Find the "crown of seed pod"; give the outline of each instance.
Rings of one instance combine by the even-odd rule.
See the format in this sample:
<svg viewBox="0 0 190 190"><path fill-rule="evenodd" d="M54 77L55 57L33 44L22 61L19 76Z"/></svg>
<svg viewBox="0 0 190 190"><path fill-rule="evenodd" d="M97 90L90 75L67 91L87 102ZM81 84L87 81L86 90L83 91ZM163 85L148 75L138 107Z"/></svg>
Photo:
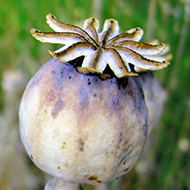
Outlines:
<svg viewBox="0 0 190 190"><path fill-rule="evenodd" d="M58 189L58 187L64 189L77 189L79 184L88 184L93 185L105 183L130 171L135 164L143 149L147 137L147 133L149 122L148 112L141 84L137 72L148 70L158 70L166 67L170 64L165 61L160 61L151 60L148 56L157 55L163 52L166 47L164 44L154 45L139 42L143 34L143 30L139 28L129 30L125 33L120 34L117 21L113 19L106 20L102 32L98 33L99 23L96 18L90 18L85 21L83 29L79 27L59 22L53 15L47 15L47 22L56 32L44 33L32 28L31 33L38 41L45 42L65 44L62 48L54 52L49 51L54 58L45 64L33 77L28 84L22 98L19 115L20 123L20 132L23 143L29 156L38 167L49 174L57 178L46 185L46 189Z"/></svg>

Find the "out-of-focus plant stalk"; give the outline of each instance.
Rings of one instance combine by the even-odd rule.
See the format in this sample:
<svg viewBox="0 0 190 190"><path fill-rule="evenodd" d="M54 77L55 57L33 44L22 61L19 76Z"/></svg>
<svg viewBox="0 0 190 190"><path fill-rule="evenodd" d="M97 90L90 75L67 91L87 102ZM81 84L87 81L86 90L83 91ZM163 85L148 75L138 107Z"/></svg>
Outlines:
<svg viewBox="0 0 190 190"><path fill-rule="evenodd" d="M176 57L175 62L175 67L173 67L173 71L172 71L171 75L166 82L167 84L168 82L168 87L173 88L178 84L178 78L176 77L179 70L182 65L181 64L182 58L184 54L184 50L186 45L187 40L186 40L189 33L188 34L188 30L190 22L190 1L185 1L184 6L185 13L184 16L184 22L181 30L181 34L180 39L178 45L177 52L175 56Z"/></svg>
<svg viewBox="0 0 190 190"><path fill-rule="evenodd" d="M148 12L147 26L146 29L146 40L149 41L153 39L154 38L153 34L156 26L156 17L155 19L156 14L157 4L157 0L151 0L149 5Z"/></svg>
<svg viewBox="0 0 190 190"><path fill-rule="evenodd" d="M92 10L93 12L93 16L97 18L97 19L101 21L101 15L102 5L102 1L100 0L93 0L93 6Z"/></svg>

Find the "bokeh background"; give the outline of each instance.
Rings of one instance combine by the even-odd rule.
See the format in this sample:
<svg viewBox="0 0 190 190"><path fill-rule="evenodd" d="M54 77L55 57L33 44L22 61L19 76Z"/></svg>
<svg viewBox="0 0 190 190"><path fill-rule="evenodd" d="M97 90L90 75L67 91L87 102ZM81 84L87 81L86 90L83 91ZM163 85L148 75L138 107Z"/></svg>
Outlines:
<svg viewBox="0 0 190 190"><path fill-rule="evenodd" d="M38 70L41 66L51 58L46 49L56 50L59 45L43 44L31 37L29 30L34 27L43 31L53 31L47 26L45 18L47 14L52 13L61 21L72 24L81 25L85 19L94 16L103 24L104 20L108 18L113 18L119 21L121 33L135 27L141 27L145 32L142 41L146 42L155 39L170 45L170 52L173 56L171 64L167 69L155 72L160 83L167 92L167 98L161 119L155 131L150 135L151 145L143 158L141 158L134 169L126 176L108 183L110 190L116 189L133 189L137 190L144 189L148 190L155 189L163 190L172 189L186 190L190 189L190 84L190 25L190 0L88 0L27 0L8 0L4 1L0 1L0 190L41 190L50 177L35 167L26 154L19 137L18 111L20 99L26 85L29 80ZM84 187L85 190L90 190L92 187Z"/></svg>

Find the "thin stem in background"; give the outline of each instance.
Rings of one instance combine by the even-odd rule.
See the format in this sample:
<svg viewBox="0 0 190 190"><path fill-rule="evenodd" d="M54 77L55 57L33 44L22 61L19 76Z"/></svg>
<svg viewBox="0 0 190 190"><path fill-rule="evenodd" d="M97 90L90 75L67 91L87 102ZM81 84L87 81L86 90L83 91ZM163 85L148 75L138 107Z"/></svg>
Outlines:
<svg viewBox="0 0 190 190"><path fill-rule="evenodd" d="M184 23L181 31L181 35L177 49L177 54L175 55L176 59L175 60L175 66L171 74L165 81L166 86L167 86L172 89L176 87L178 78L176 77L179 70L182 65L181 63L183 58L185 46L186 46L186 41L188 34L188 29L190 22L190 3L188 2L186 3L185 4L185 8Z"/></svg>
<svg viewBox="0 0 190 190"><path fill-rule="evenodd" d="M93 0L93 5L92 10L93 8L92 12L93 10L93 16L96 17L100 22L101 20L101 16L102 4L102 0Z"/></svg>
<svg viewBox="0 0 190 190"><path fill-rule="evenodd" d="M149 41L153 39L154 38L153 34L155 30L156 26L156 14L157 4L157 0L150 0L148 12L148 17L146 31L146 40Z"/></svg>

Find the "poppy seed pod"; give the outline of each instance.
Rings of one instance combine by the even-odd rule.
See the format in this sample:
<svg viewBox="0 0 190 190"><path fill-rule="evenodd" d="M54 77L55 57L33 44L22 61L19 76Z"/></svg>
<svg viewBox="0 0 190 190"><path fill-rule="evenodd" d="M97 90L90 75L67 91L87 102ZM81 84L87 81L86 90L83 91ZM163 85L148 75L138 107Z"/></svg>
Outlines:
<svg viewBox="0 0 190 190"><path fill-rule="evenodd" d="M52 59L41 68L38 72L31 80L27 86L22 99L20 107L20 131L22 139L28 153L35 164L45 172L69 182L93 184L109 181L125 173L131 169L137 160L144 146L149 121L147 108L145 102L143 92L138 78L127 78L120 80L114 78L102 80L96 76L85 75L77 72L73 66L62 63L55 59Z"/></svg>
<svg viewBox="0 0 190 190"><path fill-rule="evenodd" d="M133 29L123 34L118 34L119 28L117 21L112 19L106 20L103 31L98 34L99 23L96 18L91 18L85 21L84 30L78 27L58 22L54 16L48 14L47 19L48 24L59 33L45 33L32 29L31 34L37 39L43 42L61 43L65 42L65 46L59 50L50 53L54 58L43 65L30 81L26 88L21 101L19 114L21 139L30 157L37 166L42 170L58 179L51 181L46 185L46 189L77 189L79 184L86 184L95 185L105 183L126 173L132 169L141 154L146 141L149 122L148 112L140 80L136 71L152 70L165 68L170 63L154 61L140 55L139 53L146 53L150 54L162 52L165 47L165 44L154 45L139 43L138 42L142 36L142 28ZM135 65L132 68L129 62Z"/></svg>

